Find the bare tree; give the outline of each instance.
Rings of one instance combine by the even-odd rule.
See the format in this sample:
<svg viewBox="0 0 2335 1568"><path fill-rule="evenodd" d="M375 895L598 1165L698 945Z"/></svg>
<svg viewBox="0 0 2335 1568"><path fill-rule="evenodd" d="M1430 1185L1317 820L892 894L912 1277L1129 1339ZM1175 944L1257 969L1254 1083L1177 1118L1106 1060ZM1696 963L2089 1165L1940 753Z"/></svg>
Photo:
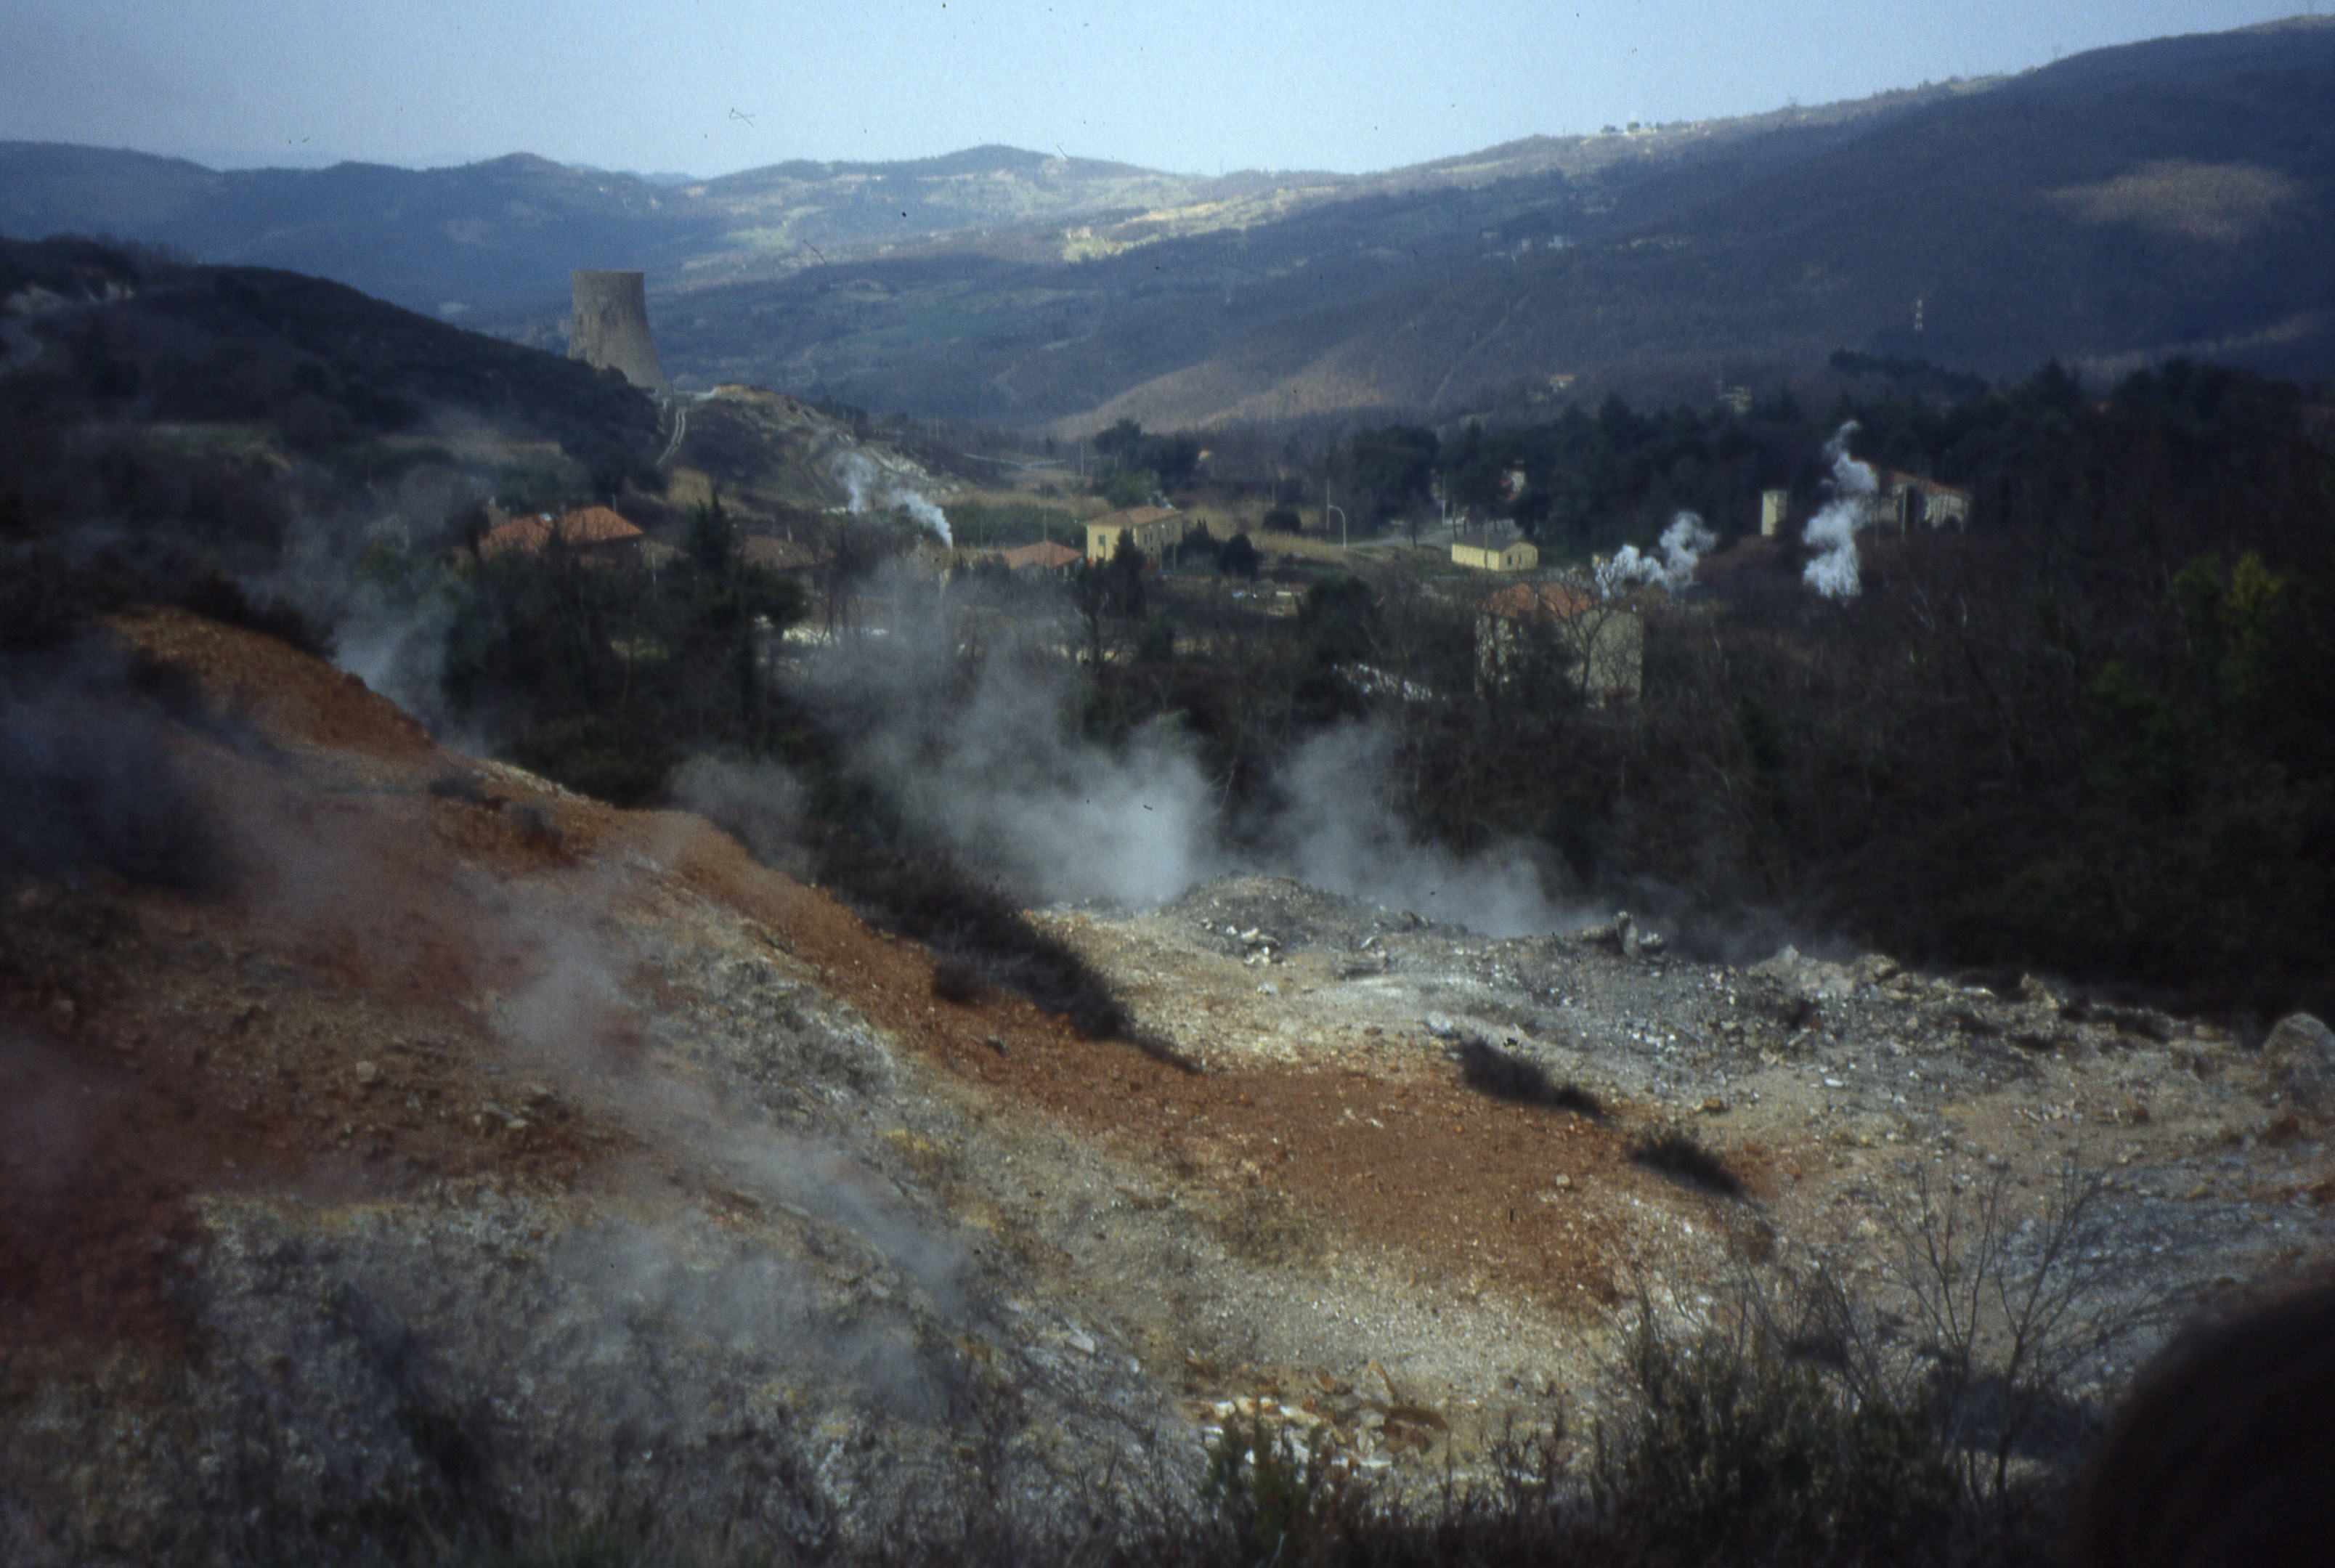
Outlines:
<svg viewBox="0 0 2335 1568"><path fill-rule="evenodd" d="M1973 1182L1949 1179L1943 1186L1926 1171L1916 1173L1906 1198L1884 1211L1884 1225L1897 1249L1888 1273L1909 1309L1925 1395L1974 1496L2001 1500L2008 1489L2014 1456L2070 1447L2084 1436L2074 1415L2079 1392L2111 1373L2139 1338L2166 1320L2171 1302L2163 1287L2140 1284L2127 1265L2104 1178L2069 1163L2042 1201L2030 1207L2019 1203L2007 1171Z"/></svg>

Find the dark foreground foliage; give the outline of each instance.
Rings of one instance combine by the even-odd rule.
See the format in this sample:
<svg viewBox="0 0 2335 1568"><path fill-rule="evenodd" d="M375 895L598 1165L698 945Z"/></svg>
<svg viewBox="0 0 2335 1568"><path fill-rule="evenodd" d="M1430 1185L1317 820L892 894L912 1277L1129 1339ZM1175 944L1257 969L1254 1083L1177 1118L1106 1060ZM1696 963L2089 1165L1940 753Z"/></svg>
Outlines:
<svg viewBox="0 0 2335 1568"><path fill-rule="evenodd" d="M939 1508L905 1501L896 1521L854 1543L830 1539L760 1555L659 1540L653 1529L618 1532L587 1527L431 1560L460 1568L725 1568L730 1564L799 1563L848 1568L1055 1568L1075 1563L1109 1568L1467 1568L1492 1564L1557 1568L2037 1568L2061 1562L2066 1504L2082 1453L2062 1449L2011 1486L1973 1486L1953 1445L1949 1416L1932 1401L1865 1384L1783 1331L1780 1320L1757 1311L1688 1329L1647 1304L1640 1308L1615 1375L1622 1412L1584 1433L1550 1432L1496 1444L1472 1483L1455 1477L1410 1492L1372 1484L1324 1452L1235 1421L1212 1448L1197 1500L1177 1505L1158 1491L1098 1482L1087 1501L1033 1518L978 1490Z"/></svg>

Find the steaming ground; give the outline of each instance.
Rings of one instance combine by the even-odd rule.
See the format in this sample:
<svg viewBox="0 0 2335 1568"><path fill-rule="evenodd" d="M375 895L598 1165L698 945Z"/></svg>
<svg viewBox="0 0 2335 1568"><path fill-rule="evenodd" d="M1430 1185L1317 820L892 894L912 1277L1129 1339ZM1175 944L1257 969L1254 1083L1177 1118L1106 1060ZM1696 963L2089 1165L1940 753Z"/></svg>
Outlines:
<svg viewBox="0 0 2335 1568"><path fill-rule="evenodd" d="M455 757L355 683L262 638L166 615L126 632L243 724L171 729L169 750L220 828L233 872L220 893L142 891L118 879L16 876L0 903L0 1555L12 1563L290 1560L408 1520L452 1533L603 1521L742 1552L813 1548L973 1498L1039 1513L1115 1488L1189 1496L1209 1429L1251 1412L1388 1477L1478 1474L1490 1433L1594 1411L1616 1323L1639 1294L1691 1312L1741 1273L1817 1265L1885 1292L1885 1207L1922 1175L2040 1197L2064 1162L2108 1176L2125 1298L2312 1267L2329 1245L2326 1129L2253 1052L2214 1029L2065 1003L2037 984L1981 992L1865 961L1718 967L1675 960L1632 929L1500 939L1273 877L1210 876L1148 914L1042 916L1117 983L1139 1022L1202 1070L1089 1039L1009 995L937 1001L930 964L688 816L611 811L513 770ZM1726 1197L1635 1161L1649 1134L1687 1128L1741 1189ZM1477 1088L1491 1050L1574 1093L1500 1099Z"/></svg>
<svg viewBox="0 0 2335 1568"><path fill-rule="evenodd" d="M1232 821L1188 739L1168 723L1150 723L1117 746L1089 740L1072 729L1074 665L1061 655L1080 634L1058 595L1006 586L941 586L905 571L885 580L889 614L883 636L844 636L789 673L791 687L847 738L852 769L880 784L914 834L948 847L1033 903L1154 907L1216 876L1259 872L1291 876L1322 889L1432 915L1502 935L1544 933L1584 921L1544 893L1533 857L1506 844L1466 858L1417 840L1378 782L1391 776L1392 733L1373 724L1342 725L1299 744L1275 777L1277 803ZM771 822L800 791L779 769L740 772L684 782L683 798L727 820ZM753 800L757 781L770 792L770 805Z"/></svg>

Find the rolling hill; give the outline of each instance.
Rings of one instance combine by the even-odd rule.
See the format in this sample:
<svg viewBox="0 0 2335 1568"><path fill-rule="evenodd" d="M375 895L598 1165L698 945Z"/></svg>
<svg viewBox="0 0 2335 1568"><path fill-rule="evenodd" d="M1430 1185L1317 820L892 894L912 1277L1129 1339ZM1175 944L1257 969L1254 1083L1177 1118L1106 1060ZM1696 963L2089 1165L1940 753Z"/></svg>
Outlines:
<svg viewBox="0 0 2335 1568"><path fill-rule="evenodd" d="M1239 230L1179 237L1079 266L1033 266L994 255L903 256L672 301L667 319L678 362L812 384L856 401L1087 431L1123 416L1164 429L1310 417L1443 416L1514 405L1621 364L1691 363L1700 387L1729 359L1806 363L1844 346L2009 373L2054 355L2107 372L2178 353L2308 377L2335 367L2335 276L2323 264L2335 208L2335 147L2323 105L2335 100L2335 24L2299 23L2098 52L1981 91L1933 95L1831 125L1782 127L1638 164L1351 198Z"/></svg>
<svg viewBox="0 0 2335 1568"><path fill-rule="evenodd" d="M785 271L839 254L1017 223L1069 221L1092 213L1180 205L1241 189L1255 177L1206 180L993 147L900 164L787 163L678 186L517 154L458 168L416 170L351 162L322 169L212 170L183 160L82 146L0 143L0 233L24 238L71 232L170 247L208 264L267 266L334 278L410 308L458 315L482 307L540 306L563 301L572 266L632 266L698 281Z"/></svg>
<svg viewBox="0 0 2335 1568"><path fill-rule="evenodd" d="M2011 373L2054 355L2107 373L2178 353L2308 377L2335 366L2335 282L2322 263L2335 206L2335 160L2323 105L2335 100L2335 24L2302 18L2291 24L2098 51L2002 82L1906 94L1823 118L1586 139L1633 155L1562 161L1545 146L1485 161L1486 179L1381 182L1255 222L1181 233L1162 217L1092 233L1138 244L1071 263L1000 242L933 244L764 280L667 295L659 319L671 363L703 377L761 379L868 404L1080 431L1128 416L1158 429L1310 418L1442 417L1517 406L1623 366L1677 366L1676 386L1704 388L1731 363L1807 364L1843 347Z"/></svg>
<svg viewBox="0 0 2335 1568"><path fill-rule="evenodd" d="M0 141L0 235L26 239L66 233L170 247L208 264L267 266L334 278L413 309L445 313L557 307L576 266L632 266L652 271L668 292L767 277L945 242L1046 264L1108 257L1165 239L1252 227L1342 199L1436 190L1463 191L1520 177L1578 178L1662 166L1692 151L1790 130L1842 124L1944 88L1729 121L1642 129L1629 135L1533 139L1373 175L1245 171L1208 179L993 145L897 163L789 161L699 181L613 173L518 153L467 166L418 170L351 162L320 169L218 169L146 153L60 144Z"/></svg>
<svg viewBox="0 0 2335 1568"><path fill-rule="evenodd" d="M794 161L683 184L567 166L526 154L428 171L346 162L325 169L212 170L181 160L63 144L0 143L0 236L75 234L162 246L206 264L270 266L331 278L412 308L557 344L569 268L629 266L649 271L657 295L729 325L739 311L767 318L756 294L720 295L741 285L806 297L918 295L928 281L952 294L999 276L1038 278L1041 292L1090 302L1089 314L1150 297L1154 275L1245 276L1256 271L1241 236L1299 219L1269 245L1283 266L1357 244L1394 259L1517 206L1520 192L1613 191L1723 149L1757 144L1773 153L1908 103L1972 89L1966 84L1728 121L1646 128L1611 136L1533 139L1371 176L1247 172L1206 179L994 146L892 164ZM779 338L757 347L743 372L769 381L801 376L785 362L801 347L838 344L810 374L867 359L817 309ZM874 362L888 363L929 340L916 321L881 328ZM738 368L700 357L688 367L701 382ZM1018 282L989 312L1022 310ZM1087 270L1148 250L1159 259ZM1352 206L1321 229L1303 219ZM935 314L919 296L903 308L920 319ZM1174 242L1197 240L1197 253L1177 254ZM887 281L903 266L914 282Z"/></svg>
<svg viewBox="0 0 2335 1568"><path fill-rule="evenodd" d="M874 407L1079 432L1128 416L1157 428L1313 418L1458 417L1591 388L1619 367L1671 367L1677 385L1706 387L1732 363L1789 368L1844 347L2007 373L2054 356L2107 373L2179 353L2308 377L2335 367L2335 275L2323 264L2335 212L2335 21L2290 22L2095 52L2010 79L1942 85L1758 118L1527 140L1376 176L1243 173L1210 180L994 147L903 164L790 163L677 187L516 156L460 169L217 171L141 155L20 144L0 147L0 232L92 229L179 247L204 260L297 267L549 349L564 345L565 271L580 265L644 267L665 366L685 386L742 379Z"/></svg>
<svg viewBox="0 0 2335 1568"><path fill-rule="evenodd" d="M41 433L103 427L251 427L277 431L295 447L323 452L491 421L516 440L553 443L613 481L650 471L664 431L655 402L615 375L406 311L332 281L266 268L203 266L134 256L89 241L0 242L0 318L13 330L0 336L0 420L28 439L18 460L37 467Z"/></svg>
<svg viewBox="0 0 2335 1568"><path fill-rule="evenodd" d="M2051 355L2111 371L2171 354L2207 357L2305 377L2335 368L2335 273L2324 265L2335 209L2335 26L2324 21L2202 38L2169 40L2072 59L1981 96L1928 105L1633 227L1559 252L1475 255L1358 303L1342 302L1162 373L1101 405L1089 422L1129 415L1156 425L1381 407L1449 411L1513 395L1549 377L1647 357L1739 354L1809 358L1843 345L2008 373Z"/></svg>

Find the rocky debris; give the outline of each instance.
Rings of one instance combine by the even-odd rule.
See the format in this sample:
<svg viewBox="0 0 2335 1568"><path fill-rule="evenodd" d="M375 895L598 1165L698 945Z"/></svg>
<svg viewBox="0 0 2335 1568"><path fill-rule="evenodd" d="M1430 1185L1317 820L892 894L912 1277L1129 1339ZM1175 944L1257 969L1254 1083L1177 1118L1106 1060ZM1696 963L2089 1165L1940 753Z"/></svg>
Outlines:
<svg viewBox="0 0 2335 1568"><path fill-rule="evenodd" d="M2036 1204L2067 1169L2107 1185L2102 1245L2136 1296L2308 1267L2330 1242L2335 1176L2297 1089L2329 1059L2315 1024L2257 1058L2213 1025L2068 999L2030 976L1923 976L1875 953L1836 963L1788 951L1749 969L1683 960L1618 918L1604 936L1496 940L1269 878L1226 878L1152 914L1039 915L1111 979L1146 1033L1207 1063L1201 1075L1076 1032L994 992L943 1006L926 960L673 818L606 812L509 770L463 763L559 828L556 847L430 785L453 765L401 731L341 715L373 760L286 746L282 761L210 756L223 799L291 797L300 886L354 892L275 907L0 889L0 1004L38 1029L54 995L82 998L66 1050L0 1060L88 1126L112 1104L138 1112L85 1168L115 1205L56 1246L42 1323L96 1345L0 1360L0 1549L26 1519L67 1545L22 1561L296 1559L256 1529L317 1532L367 1507L568 1521L576 1497L785 1558L974 1486L1035 1507L1111 1475L1191 1491L1212 1440L1284 1442L1408 1486L1469 1474L1498 1431L1591 1413L1628 1302L1698 1302L1772 1260L1885 1291L1891 1206L1920 1183ZM335 681L310 706L358 702Z"/></svg>
<svg viewBox="0 0 2335 1568"><path fill-rule="evenodd" d="M501 929L559 932L559 956L454 1027L382 995L334 995L287 967L264 1027L238 1023L249 1004L207 968L124 948L107 990L122 1010L184 997L213 1032L194 1087L280 1118L207 1176L166 1262L192 1363L142 1347L143 1381L55 1358L0 1358L0 1515L44 1523L54 1547L0 1553L27 1565L114 1557L196 1563L293 1557L357 1514L385 1521L651 1519L683 1539L750 1541L781 1556L880 1528L900 1513L996 1484L1041 1514L1110 1469L1188 1487L1201 1461L1167 1399L1103 1324L1039 1333L1009 1296L1049 1308L1060 1294L934 1195L940 1148L981 1137L898 1041L687 885L601 866L595 924L556 924L571 884L505 884L474 940ZM325 1162L274 1128L315 1121L355 1136L349 1163ZM635 1010L602 973L628 976L656 1005ZM378 883L366 917L401 915Z"/></svg>
<svg viewBox="0 0 2335 1568"><path fill-rule="evenodd" d="M1628 912L1619 912L1607 924L1595 924L1581 928L1574 934L1574 941L1587 946L1611 948L1627 957L1661 954L1668 945L1667 938L1660 932L1646 926Z"/></svg>
<svg viewBox="0 0 2335 1568"><path fill-rule="evenodd" d="M2335 1031L2313 1015L2297 1012L2279 1021L2264 1039L2261 1058L2272 1083L2296 1105L2317 1114L2335 1113Z"/></svg>
<svg viewBox="0 0 2335 1568"><path fill-rule="evenodd" d="M1449 1411L1420 1395L1407 1394L1374 1359L1355 1374L1284 1367L1222 1369L1206 1357L1187 1359L1182 1408L1206 1447L1273 1445L1289 1457L1318 1457L1329 1470L1392 1479L1397 1466L1419 1484L1430 1486L1443 1474L1468 1481L1494 1442L1523 1439L1560 1428L1561 1405L1553 1384L1529 1389L1511 1379L1508 1391L1520 1397L1494 1421L1485 1419L1481 1399Z"/></svg>
<svg viewBox="0 0 2335 1568"><path fill-rule="evenodd" d="M460 766L369 711L378 700L305 667L269 679L291 650L240 632L175 630L225 689L246 682L278 699L256 720L276 746L237 750L190 734L187 766L237 812L255 866L234 898L0 886L0 1126L70 1132L0 1154L0 1558L28 1568L102 1560L208 1563L369 1554L365 1531L451 1537L648 1519L678 1536L788 1560L993 1486L1036 1515L1113 1475L1189 1494L1203 1461L1162 1389L1059 1259L1066 1238L1038 1228L1069 1184L1017 1186L989 1103L944 1068L924 963L683 818L626 815L574 800L513 770ZM1053 1024L1003 1001L950 1028L983 1061ZM554 843L431 783L476 771L558 832ZM53 997L105 998L63 1018Z"/></svg>
<svg viewBox="0 0 2335 1568"><path fill-rule="evenodd" d="M968 1302L934 1302L909 1280L847 1261L862 1251L787 1216L747 1226L679 1211L602 1215L477 1183L442 1187L418 1202L315 1213L274 1203L223 1200L208 1205L198 1311L208 1350L191 1372L193 1407L141 1421L121 1399L62 1382L23 1389L11 1426L72 1452L102 1437L109 1453L105 1485L70 1513L83 1541L131 1560L245 1560L253 1542L319 1539L354 1512L530 1521L583 1501L592 1517L652 1520L680 1539L749 1536L790 1553L882 1524L906 1497L937 1500L965 1482L964 1411L1014 1412L1015 1440L980 1454L986 1477L1035 1501L1085 1476L1094 1455L1127 1446L1121 1418L1148 1398L1124 1362L1065 1369L1031 1352L1005 1316ZM15 1504L59 1505L73 1475L2 1438ZM1173 1415L1155 1396L1147 1445L1172 1444ZM230 1476L239 1518L218 1519L203 1505Z"/></svg>
<svg viewBox="0 0 2335 1568"><path fill-rule="evenodd" d="M1385 974L1393 968L1393 955L1379 934L1374 933L1362 938L1349 953L1342 957L1333 966L1332 973L1337 979L1349 980Z"/></svg>
<svg viewBox="0 0 2335 1568"><path fill-rule="evenodd" d="M1766 984L1773 1015L1787 1031L1799 1030L1818 1022L1826 1002L1841 1001L1854 995L1860 985L1857 973L1848 966L1804 957L1795 946L1787 945L1776 955L1749 968L1750 976Z"/></svg>
<svg viewBox="0 0 2335 1568"><path fill-rule="evenodd" d="M2033 974L1922 974L1879 953L1830 961L1789 949L1745 968L1626 951L1619 923L1568 936L1491 941L1448 924L1396 928L1365 905L1340 912L1309 891L1305 915L1326 951L1291 953L1281 999L1215 988L1213 948L1158 917L1136 915L1080 927L1081 950L1129 992L1146 1022L1179 1040L1205 1041L1215 1071L1237 1074L1248 1066L1403 1078L1427 1062L1465 1085L1470 1045L1594 1097L1621 1140L1612 1158L1684 1128L1742 1188L1740 1199L1720 1197L1692 1173L1648 1168L1681 1202L1715 1204L1741 1217L1714 1227L1725 1257L1789 1255L1830 1235L1869 1255L1878 1212L1917 1170L1963 1182L1974 1169L2015 1171L2021 1193L2040 1194L2072 1167L2107 1182L2136 1259L2133 1289L2157 1288L2211 1257L2228 1273L2286 1257L2290 1196L2316 1191L2319 1145L2222 1028L2067 994ZM1543 1173L1525 1198L1541 1212L1590 1210L1620 1195L1652 1209L1658 1200L1630 1176L1576 1164ZM1262 931L1285 929L1268 886L1248 879L1242 913ZM1371 936L1393 962L1383 973L1352 973L1344 953ZM1678 1258L1656 1269L1672 1277L1699 1266ZM1485 1093L1487 1107L1519 1102Z"/></svg>

